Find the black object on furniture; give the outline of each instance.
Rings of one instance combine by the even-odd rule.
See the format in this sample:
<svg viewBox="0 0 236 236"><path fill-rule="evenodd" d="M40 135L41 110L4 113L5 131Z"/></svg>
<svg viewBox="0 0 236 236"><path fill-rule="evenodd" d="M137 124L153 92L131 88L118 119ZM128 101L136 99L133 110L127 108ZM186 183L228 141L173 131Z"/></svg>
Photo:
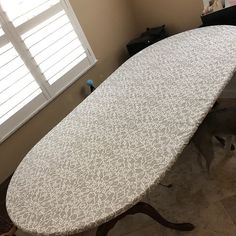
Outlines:
<svg viewBox="0 0 236 236"><path fill-rule="evenodd" d="M86 83L89 87L92 94L92 92L97 88L95 88L93 80L87 80Z"/></svg>
<svg viewBox="0 0 236 236"><path fill-rule="evenodd" d="M149 28L137 38L132 40L127 44L127 48L130 56L132 56L145 48L167 37L169 37L168 36L165 29L165 25L162 26L154 28Z"/></svg>
<svg viewBox="0 0 236 236"><path fill-rule="evenodd" d="M202 21L203 25L203 26L220 25L236 25L236 6L231 6L218 11L201 16Z"/></svg>

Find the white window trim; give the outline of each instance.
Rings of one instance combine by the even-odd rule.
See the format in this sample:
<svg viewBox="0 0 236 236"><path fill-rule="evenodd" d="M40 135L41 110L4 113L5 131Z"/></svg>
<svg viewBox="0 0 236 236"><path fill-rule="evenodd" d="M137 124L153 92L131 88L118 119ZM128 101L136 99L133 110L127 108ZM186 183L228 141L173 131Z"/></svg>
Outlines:
<svg viewBox="0 0 236 236"><path fill-rule="evenodd" d="M11 117L4 123L0 127L0 144L4 141L34 116L38 113L44 108L58 96L75 82L90 69L96 64L97 60L88 42L80 24L70 4L69 0L61 0L61 3L69 18L73 26L75 31L78 35L81 42L86 52L87 58L88 60L83 61L70 71L69 72L65 79L56 81L48 90L48 84L42 84L42 80L38 81L37 78L37 71L33 75L43 89L42 88L43 93L38 96L16 113L17 116L14 115ZM1 18L7 26L4 30L8 37L15 43L15 47L21 43L19 37L13 37L13 34L11 32L11 25L9 26L7 21ZM30 61L25 58L21 57L26 65L31 68L35 66L34 61ZM21 54L27 53L26 49L23 53L21 46L16 49L21 51ZM32 105L37 108L32 111L30 111ZM86 69L81 63L87 63ZM29 115L24 115L27 113Z"/></svg>

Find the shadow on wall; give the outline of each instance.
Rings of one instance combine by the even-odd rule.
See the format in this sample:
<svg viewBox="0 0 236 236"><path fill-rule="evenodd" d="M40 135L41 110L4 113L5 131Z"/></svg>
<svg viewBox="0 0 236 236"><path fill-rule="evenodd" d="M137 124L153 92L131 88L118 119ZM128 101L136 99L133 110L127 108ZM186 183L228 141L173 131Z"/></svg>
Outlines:
<svg viewBox="0 0 236 236"><path fill-rule="evenodd" d="M202 23L200 18L203 8L203 4L202 0L184 0L174 1L152 0L145 0L147 1L139 0L130 0L133 5L133 9L140 32L144 30L147 26L150 27L154 27L158 25L166 24L167 28L167 31L173 34L198 27Z"/></svg>

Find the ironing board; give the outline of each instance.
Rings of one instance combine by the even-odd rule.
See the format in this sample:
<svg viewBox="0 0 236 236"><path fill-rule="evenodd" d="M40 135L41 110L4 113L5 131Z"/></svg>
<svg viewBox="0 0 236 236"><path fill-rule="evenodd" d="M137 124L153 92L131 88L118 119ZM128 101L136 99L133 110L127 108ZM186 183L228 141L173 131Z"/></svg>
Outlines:
<svg viewBox="0 0 236 236"><path fill-rule="evenodd" d="M127 61L119 68L87 98L63 120L44 137L26 156L18 167L12 178L7 195L7 209L10 216L15 225L26 232L39 235L66 235L75 234L99 226L97 235L105 235L117 221L126 215L141 212L149 215L165 226L179 230L191 230L195 227L190 224L175 224L167 221L151 206L141 201L147 192L158 184L175 162L209 111L224 88L232 77L236 66L236 26L213 26L189 31L171 37L155 44L142 51Z"/></svg>

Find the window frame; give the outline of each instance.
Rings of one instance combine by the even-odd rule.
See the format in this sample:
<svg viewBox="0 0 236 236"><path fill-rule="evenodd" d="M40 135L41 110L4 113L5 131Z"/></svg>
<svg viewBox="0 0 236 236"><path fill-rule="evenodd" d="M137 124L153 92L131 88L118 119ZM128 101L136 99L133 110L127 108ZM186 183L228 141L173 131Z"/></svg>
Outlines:
<svg viewBox="0 0 236 236"><path fill-rule="evenodd" d="M42 78L42 74L40 73L41 78L38 82L37 77L38 72L33 71L34 67L38 65L32 58L27 48L24 44L20 45L19 39L21 39L19 32L15 38L14 34L19 26L15 28L12 24L10 26L3 16L5 14L0 7L0 18L4 25L2 25L4 32L5 37L11 42L13 46L17 51L19 55L33 76L40 86L42 93L40 94L9 118L2 124L0 126L0 144L16 131L18 129L45 107L70 86L74 83L98 62L93 52L78 20L70 3L69 0L60 0L60 4L68 17L85 51L86 55L86 60L84 60L78 64L63 76L50 86L45 79L45 84ZM14 31L10 30L12 26L14 27ZM31 63L35 63L33 67Z"/></svg>

